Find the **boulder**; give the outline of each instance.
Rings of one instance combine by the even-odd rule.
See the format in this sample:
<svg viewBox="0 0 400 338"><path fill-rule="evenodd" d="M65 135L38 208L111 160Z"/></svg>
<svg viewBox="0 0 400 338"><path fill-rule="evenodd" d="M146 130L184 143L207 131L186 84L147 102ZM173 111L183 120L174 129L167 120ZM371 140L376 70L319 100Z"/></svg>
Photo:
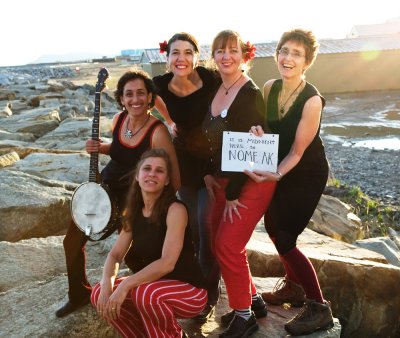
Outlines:
<svg viewBox="0 0 400 338"><path fill-rule="evenodd" d="M58 127L60 119L58 113L58 111L51 108L35 108L27 111L20 115L14 115L2 121L2 128L7 131L12 133L16 132L25 133L29 133L33 134L37 137L43 136L52 130Z"/></svg>
<svg viewBox="0 0 400 338"><path fill-rule="evenodd" d="M65 229L71 219L69 207L69 202L74 189L77 186L70 183L48 180L21 172L2 169L0 173L0 241L15 241L35 237L43 237L56 234Z"/></svg>
<svg viewBox="0 0 400 338"><path fill-rule="evenodd" d="M114 329L110 327L104 322L98 319L96 312L89 304L80 310L65 318L59 319L55 317L55 312L66 300L67 281L66 276L59 275L43 280L38 280L0 294L2 306L0 312L0 320L2 323L2 336L7 337L108 337L118 337L115 333ZM92 278L98 280L101 276L101 269L89 272Z"/></svg>
<svg viewBox="0 0 400 338"><path fill-rule="evenodd" d="M13 115L13 113L11 109L12 107L11 103L7 102L5 103L0 101L0 117L8 117L12 115Z"/></svg>
<svg viewBox="0 0 400 338"><path fill-rule="evenodd" d="M85 149L86 140L91 137L92 123L89 118L84 117L80 118L68 118L62 122L58 128L40 138L35 142L35 146L43 148L52 148L74 150L81 150ZM110 142L112 137L111 130L111 120L101 116L100 123L100 135L105 142Z"/></svg>
<svg viewBox="0 0 400 338"><path fill-rule="evenodd" d="M322 195L317 208L314 213L308 227L309 228L317 232L327 235L331 237L348 243L352 243L356 240L364 238L364 234L361 221L355 214L351 212L351 207L334 197L326 195Z"/></svg>
<svg viewBox="0 0 400 338"><path fill-rule="evenodd" d="M377 237L361 240L356 241L354 244L363 248L377 252L383 255L387 260L391 264L400 267L400 249L396 246L395 242L388 237Z"/></svg>
<svg viewBox="0 0 400 338"><path fill-rule="evenodd" d="M13 100L10 102L12 106L12 110L13 114L18 114L23 111L29 109L27 102L22 100Z"/></svg>
<svg viewBox="0 0 400 338"><path fill-rule="evenodd" d="M390 265L382 255L315 233L311 234L309 229L299 236L298 246L310 259L317 273L324 297L331 302L334 316L339 318L342 328L342 337L398 337L400 333L400 268ZM267 239L267 234L261 230L259 225L247 247L249 262L253 276L261 277L284 276L284 271L271 241ZM308 237L313 239L307 242Z"/></svg>
<svg viewBox="0 0 400 338"><path fill-rule="evenodd" d="M37 138L31 133L11 132L3 131L5 130L0 130L0 140L13 140L25 142L35 142L33 141Z"/></svg>
<svg viewBox="0 0 400 338"><path fill-rule="evenodd" d="M16 162L20 160L19 156L18 155L14 150L13 152L6 154L0 156L0 168L3 168L11 165Z"/></svg>
<svg viewBox="0 0 400 338"><path fill-rule="evenodd" d="M51 153L32 153L8 169L27 173L52 180L65 181L75 183L80 183L88 181L89 173L89 167L90 155L86 153L61 154ZM102 154L99 158L100 165L99 166L99 171L109 161L109 157Z"/></svg>
<svg viewBox="0 0 400 338"><path fill-rule="evenodd" d="M14 288L21 287L29 283L50 279L57 275L62 275L66 273L66 266L63 245L64 236L49 236L45 238L33 238L16 242L0 241L0 271L8 271L0 276L0 293ZM106 257L117 237L116 232L105 240L96 242L88 241L86 245L86 262L88 270L101 268L104 264ZM64 287L61 291L61 293L68 291ZM123 263L121 268L126 268Z"/></svg>
<svg viewBox="0 0 400 338"><path fill-rule="evenodd" d="M54 313L66 300L65 294L67 287L66 276L57 276L50 279L29 283L0 294L2 309L0 313L0 319L2 323L2 335L9 337L13 336L18 337L94 337L118 337L117 331L98 318L96 311L91 305L87 305L66 317L60 319L56 318ZM300 309L292 308L286 309L279 306L270 306L268 317L258 320L259 329L251 338L272 337L284 337L288 334L284 329L283 324L296 315ZM188 333L189 337L205 337L216 338L225 330L220 325L220 316L229 310L227 299L224 287L222 285L222 292L215 316L206 324L201 327L189 319L179 321L184 330ZM340 338L341 327L339 321L335 319L333 328L326 331L319 331L308 337L319 338ZM275 280L263 279L254 279L258 288L268 288L275 283ZM88 270L88 277L93 283L101 278L101 269Z"/></svg>

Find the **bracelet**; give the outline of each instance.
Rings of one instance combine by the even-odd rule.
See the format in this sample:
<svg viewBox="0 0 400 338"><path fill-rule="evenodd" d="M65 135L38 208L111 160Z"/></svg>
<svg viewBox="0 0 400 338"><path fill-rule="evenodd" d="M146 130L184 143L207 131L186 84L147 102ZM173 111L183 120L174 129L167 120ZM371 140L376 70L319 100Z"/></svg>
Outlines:
<svg viewBox="0 0 400 338"><path fill-rule="evenodd" d="M278 174L279 178L278 181L281 180L281 179L283 176L281 172L277 171L276 174Z"/></svg>

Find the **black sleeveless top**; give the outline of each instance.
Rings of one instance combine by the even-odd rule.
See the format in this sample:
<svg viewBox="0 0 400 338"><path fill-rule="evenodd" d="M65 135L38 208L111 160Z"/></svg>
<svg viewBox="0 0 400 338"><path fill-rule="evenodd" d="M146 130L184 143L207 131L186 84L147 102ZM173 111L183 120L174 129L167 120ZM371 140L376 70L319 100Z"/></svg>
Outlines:
<svg viewBox="0 0 400 338"><path fill-rule="evenodd" d="M135 273L161 257L167 229L166 220L167 215L165 213L162 223L158 225L150 222L148 218L141 213L132 228L132 234L133 240L130 248L124 259L128 267ZM173 279L189 283L200 288L205 288L205 282L198 262L195 255L189 224L185 230L184 242L182 249L173 271L162 277L161 279ZM179 199L172 202L183 203Z"/></svg>
<svg viewBox="0 0 400 338"><path fill-rule="evenodd" d="M182 97L178 96L169 90L168 86L173 77L173 73L168 73L154 77L153 80L158 89L158 95L162 98L166 105L171 118L175 123L178 130L177 137L174 138L174 145L177 149L181 149L193 154L201 158L207 158L208 150L208 145L206 140L201 131L201 126L204 118L209 109L210 103L218 82L219 76L217 72L198 65L196 69L203 83L202 87L189 95Z"/></svg>
<svg viewBox="0 0 400 338"><path fill-rule="evenodd" d="M280 163L286 156L289 152L295 139L298 125L301 119L304 106L307 100L313 96L317 95L321 98L323 108L325 105L325 100L314 86L307 82L304 88L300 93L284 117L279 120L278 98L282 85L282 80L276 80L272 85L268 98L267 107L267 126L270 132L277 134L279 134L279 139L278 162ZM299 164L303 165L304 162L313 161L314 158L319 157L325 157L325 154L323 144L319 134L320 130L320 125L312 142L305 151Z"/></svg>
<svg viewBox="0 0 400 338"><path fill-rule="evenodd" d="M153 134L156 127L163 123L160 120L154 121L147 130L146 134L142 138L139 143L133 146L124 144L120 136L123 134L120 130L127 115L127 112L122 112L119 116L113 132L113 139L110 148L109 154L111 159L104 169L101 171L102 181L108 185L112 192L118 195L124 195L128 191L130 182L130 174L135 168L142 154L146 151L151 148Z"/></svg>
<svg viewBox="0 0 400 338"><path fill-rule="evenodd" d="M326 184L329 171L329 165L325 153L324 146L319 134L320 125L310 145L305 150L299 162L294 168L284 175L277 185L274 196L267 212L265 220L267 225L270 223L282 230L290 233L294 236L298 236L304 229L307 225L313 214L317 206ZM304 107L308 99L316 95L321 97L323 108L325 104L325 100L314 86L307 82L305 87L300 93L284 117L279 120L278 113L278 98L279 92L282 86L282 80L276 80L273 84L268 97L267 108L267 127L269 131L279 135L278 162L281 162L289 152L294 142L297 129L302 116Z"/></svg>
<svg viewBox="0 0 400 338"><path fill-rule="evenodd" d="M201 130L201 125L210 105L220 75L216 71L199 66L196 69L203 83L202 87L190 94L182 97L177 95L169 90L168 86L174 76L172 72L153 77L153 80L158 89L158 95L162 98L166 105L171 118L175 123L178 129L177 136L172 140L176 151L180 172L182 186L188 186L197 189L204 186L205 167L208 156L208 143Z"/></svg>

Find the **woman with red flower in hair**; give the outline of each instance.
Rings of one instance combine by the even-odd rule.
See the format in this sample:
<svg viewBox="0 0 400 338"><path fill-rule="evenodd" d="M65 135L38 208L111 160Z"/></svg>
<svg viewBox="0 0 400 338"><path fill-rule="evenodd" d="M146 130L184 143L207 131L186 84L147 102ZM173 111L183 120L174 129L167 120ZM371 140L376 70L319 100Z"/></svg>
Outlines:
<svg viewBox="0 0 400 338"><path fill-rule="evenodd" d="M221 78L211 104L210 109L203 123L203 131L209 142L209 164L207 174L204 179L212 202L209 221L212 237L212 246L218 262L225 284L230 306L233 310L222 316L221 321L223 326L230 326L220 337L247 337L258 329L256 318L264 317L268 314L265 303L257 292L251 276L245 248L257 223L263 215L269 204L275 189L275 182L256 183L242 172L230 172L221 170L222 139L224 131L248 132L253 124L263 124L265 120L265 108L261 92L245 71L248 61L254 57L255 49L252 44L244 42L238 33L230 30L226 30L217 34L212 44L212 58L220 74Z"/></svg>
<svg viewBox="0 0 400 338"><path fill-rule="evenodd" d="M158 95L156 101L156 107L169 125L174 137L173 142L177 155L181 177L181 187L178 192L181 200L187 205L189 213L189 222L196 253L208 285L208 304L202 313L194 319L201 323L205 323L212 314L219 297L219 288L220 276L218 266L210 248L209 238L205 225L205 217L207 213L208 197L204 182L204 169L207 163L208 143L201 130L201 125L208 110L219 76L216 71L199 65L200 49L197 40L190 34L181 32L175 34L167 41L160 43L160 53L166 53L168 72L153 78L158 90Z"/></svg>

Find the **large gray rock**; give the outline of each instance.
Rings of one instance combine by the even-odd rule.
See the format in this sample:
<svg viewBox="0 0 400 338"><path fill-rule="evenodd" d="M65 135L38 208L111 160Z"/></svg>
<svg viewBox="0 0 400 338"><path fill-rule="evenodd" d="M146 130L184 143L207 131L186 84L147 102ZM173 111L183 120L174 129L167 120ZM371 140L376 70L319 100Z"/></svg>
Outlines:
<svg viewBox="0 0 400 338"><path fill-rule="evenodd" d="M395 332L396 318L399 314L396 308L399 296L397 282L400 273L400 269L393 269L390 265L378 263L386 261L382 255L346 243L340 242L307 229L299 238L299 247L309 256L315 267L319 277L325 298L331 301L334 313L343 323L342 337L368 337L367 331L378 337ZM26 283L31 283L36 280L53 280L52 276L65 272L65 261L63 257L62 236L43 239L34 239L13 243L1 243L0 252L4 252L4 257L14 256L16 252L26 252L17 256L18 260L6 259L0 265L2 271L10 271L10 274L2 275L3 280L2 291L9 290L8 283L13 284L11 288L22 287ZM248 246L249 261L254 276L262 277L255 279L260 292L272 289L277 280L269 277L283 276L284 272L273 244L268 240L260 222ZM266 320L259 320L263 328L253 337L284 337L283 323L295 314L279 307L270 307L270 314ZM87 259L89 279L92 283L97 282L100 275L94 276L91 269L100 269L115 240L115 235L103 242L87 242ZM212 321L200 329L205 336L206 332L211 337L216 337L221 331L219 324L219 316L228 310L224 294L217 308L216 321ZM52 306L50 315L66 299L62 297L67 293L66 276L63 276L64 281L57 285L59 292L55 297L58 306ZM50 268L47 264L35 265L35 271L30 270L28 263L21 263L31 256L38 257L33 262L45 262L49 255L57 257L57 261L49 261ZM190 321L183 321L184 327L190 332L200 332ZM335 333L329 332L323 337L336 337L338 326L336 326ZM371 307L381 314L377 317L375 311L371 311ZM0 255L0 263L4 260ZM24 269L17 269L21 265ZM396 293L391 294L390 290Z"/></svg>
<svg viewBox="0 0 400 338"><path fill-rule="evenodd" d="M59 116L58 111L51 108L36 108L24 112L24 114L14 115L6 119L2 119L2 128L7 131L12 133L16 132L25 133L29 133L33 134L37 137L43 136L52 130L58 127L60 119Z"/></svg>
<svg viewBox="0 0 400 338"><path fill-rule="evenodd" d="M338 199L334 197L326 195L323 195L320 200L318 206L313 215L308 227L309 228L317 232L324 234L328 236L348 243L352 243L356 240L364 238L364 234L361 221L351 210L350 206L342 202Z"/></svg>
<svg viewBox="0 0 400 338"><path fill-rule="evenodd" d="M89 164L90 158L89 154L85 153L62 154L48 153L32 153L9 168L11 170L16 170L53 180L64 181L75 183L80 183L88 181L89 175ZM98 157L100 160L99 171L109 161L109 157L102 155Z"/></svg>
<svg viewBox="0 0 400 338"><path fill-rule="evenodd" d="M23 239L35 237L43 237L56 234L65 229L70 219L69 201L76 185L70 183L47 180L35 176L20 172L3 169L0 172L0 240L5 241L17 241Z"/></svg>
<svg viewBox="0 0 400 338"><path fill-rule="evenodd" d="M65 272L65 265L64 252L62 246L62 236L51 236L44 238L34 238L17 242L0 241L0 267L2 271L8 273L3 273L0 279L0 293L10 289L22 286L26 284L48 279L55 275L59 275Z"/></svg>
<svg viewBox="0 0 400 338"><path fill-rule="evenodd" d="M356 241L354 244L363 248L377 252L383 255L387 260L391 264L400 267L400 249L396 246L395 242L388 237L377 237L361 240Z"/></svg>
<svg viewBox="0 0 400 338"><path fill-rule="evenodd" d="M56 319L54 312L66 301L65 294L67 281L65 276L59 275L45 280L38 280L0 294L1 303L0 316L0 320L2 324L1 333L3 337L15 338L28 337L117 337L114 330L104 322L98 319L96 312L89 304L81 310L63 319ZM101 276L101 269L89 272L93 279L98 280Z"/></svg>
<svg viewBox="0 0 400 338"><path fill-rule="evenodd" d="M47 280L52 278L56 275L61 275L66 273L66 266L63 245L64 236L51 236L44 238L33 238L16 242L12 242L0 241L0 271L8 271L0 276L0 292L24 286L26 284L43 280ZM86 245L86 263L87 269L97 269L102 267L105 261L106 257L117 237L116 232L105 240L96 242L89 241ZM67 293L66 288L61 291ZM125 268L124 263L121 268Z"/></svg>
<svg viewBox="0 0 400 338"><path fill-rule="evenodd" d="M37 138L31 133L11 132L3 131L5 130L0 130L0 140L13 140L25 142L35 142L33 141Z"/></svg>
<svg viewBox="0 0 400 338"><path fill-rule="evenodd" d="M309 229L299 237L298 246L310 259L317 273L325 299L331 301L334 315L339 318L342 325L342 337L400 337L400 269L389 264L382 255L315 233L311 235ZM247 247L252 274L259 277L284 276L284 271L272 243L267 239L267 235L258 226L258 230L253 236ZM305 241L305 237L312 237L312 241ZM386 263L377 262L380 260Z"/></svg>
<svg viewBox="0 0 400 338"><path fill-rule="evenodd" d="M118 337L114 329L98 318L93 306L87 305L63 319L57 319L53 313L66 301L65 292L67 285L66 276L58 276L53 278L27 284L0 294L0 298L2 305L0 312L0 319L2 323L2 334L6 337L14 338L21 337L86 337L90 338L105 337ZM257 338L265 337L278 338L288 336L283 326L285 322L296 315L300 309L286 309L282 307L270 306L268 317L258 320L260 328L252 337ZM220 316L229 310L224 286L215 317L201 327L190 320L180 320L181 325L190 337L206 337L215 338L225 330L220 325ZM341 327L339 321L335 318L335 326L327 331L320 331L306 337L318 338L340 338ZM269 288L276 282L273 280L256 278L255 281L258 288L263 289ZM93 283L101 279L101 269L88 270L88 277Z"/></svg>
<svg viewBox="0 0 400 338"><path fill-rule="evenodd" d="M14 100L10 101L12 108L13 115L14 114L18 114L22 111L26 110L30 108L25 100L22 100L18 99L20 100Z"/></svg>
<svg viewBox="0 0 400 338"><path fill-rule="evenodd" d="M89 118L83 117L81 118L69 118L63 121L58 128L36 140L35 145L42 148L51 148L75 150L81 150L85 149L86 140L91 137L92 123ZM108 118L102 117L100 120L100 134L104 141L109 142L112 136L111 131L111 125L112 121Z"/></svg>

